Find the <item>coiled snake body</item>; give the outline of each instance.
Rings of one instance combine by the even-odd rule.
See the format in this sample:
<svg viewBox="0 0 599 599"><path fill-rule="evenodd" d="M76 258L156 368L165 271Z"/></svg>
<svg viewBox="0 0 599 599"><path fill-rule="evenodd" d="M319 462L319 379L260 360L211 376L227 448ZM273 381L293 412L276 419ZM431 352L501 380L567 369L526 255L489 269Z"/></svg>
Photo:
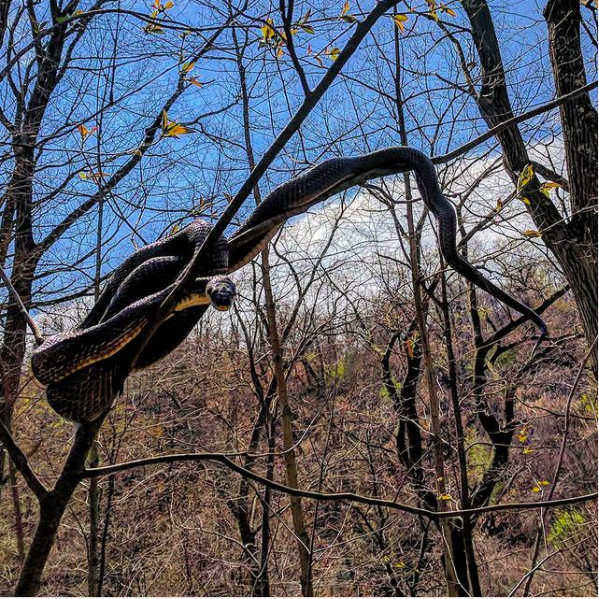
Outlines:
<svg viewBox="0 0 599 599"><path fill-rule="evenodd" d="M110 408L115 397L121 392L129 371L130 358L137 355L140 349L136 342L140 334L156 315L161 305L173 289L176 279L189 262L195 250L202 245L212 226L197 220L178 233L137 250L115 270L95 305L83 322L74 330L47 338L32 354L32 370L37 379L47 387L46 396L51 406L62 416L78 422L93 421ZM178 301L173 312L158 328L136 358L135 369L147 367L168 354L186 338L211 303L218 310L228 310L235 296L235 285L226 275L228 271L228 255L227 240L221 239L209 252L204 263L208 266L198 269L193 287Z"/></svg>
<svg viewBox="0 0 599 599"><path fill-rule="evenodd" d="M225 275L249 263L274 236L286 220L339 192L374 178L413 171L424 202L438 223L439 246L446 263L471 282L534 322L540 329L542 338L546 333L546 324L536 312L491 282L460 255L456 247L457 221L454 207L441 193L434 165L422 152L408 147L395 147L360 156L327 160L276 188L256 209L228 241L222 238L209 250L202 267L195 273L196 283L156 331L136 359L135 368L143 368L168 354L184 340L211 303L219 309L229 309L235 294L235 286ZM139 352L136 341L173 288L174 283L210 230L210 226L197 220L180 232L136 251L114 272L93 309L81 324L73 331L47 339L32 355L32 369L39 381L48 386L47 397L53 408L62 415L76 421L93 421L109 409L116 395L121 392L130 369L124 367L130 352Z"/></svg>

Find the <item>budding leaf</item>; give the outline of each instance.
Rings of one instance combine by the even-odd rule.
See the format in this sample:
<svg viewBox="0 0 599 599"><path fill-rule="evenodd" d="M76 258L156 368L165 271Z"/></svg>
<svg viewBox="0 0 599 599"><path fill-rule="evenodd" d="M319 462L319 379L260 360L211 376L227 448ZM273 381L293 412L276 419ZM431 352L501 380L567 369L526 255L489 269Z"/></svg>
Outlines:
<svg viewBox="0 0 599 599"><path fill-rule="evenodd" d="M325 54L332 60L336 60L339 56L340 52L341 52L339 48L336 47L325 50Z"/></svg>
<svg viewBox="0 0 599 599"><path fill-rule="evenodd" d="M532 229L528 229L524 231L523 230L523 235L528 238L538 238L542 237L542 234L537 230Z"/></svg>
<svg viewBox="0 0 599 599"><path fill-rule="evenodd" d="M177 138L182 135L188 134L193 132L193 130L183 125L169 120L168 116L166 111L163 111L161 123L162 127L162 131L163 137L173 137Z"/></svg>
<svg viewBox="0 0 599 599"><path fill-rule="evenodd" d="M448 7L443 4L441 4L439 8L440 8L440 11L452 17L456 17L457 16L455 11L452 9Z"/></svg>
<svg viewBox="0 0 599 599"><path fill-rule="evenodd" d="M186 62L182 64L182 69L181 69L183 73L188 73L194 68L195 64L195 62Z"/></svg>
<svg viewBox="0 0 599 599"><path fill-rule="evenodd" d="M403 33L405 29L405 22L407 22L408 18L408 16L404 14L398 14L393 16L393 20L397 26L401 33Z"/></svg>
<svg viewBox="0 0 599 599"><path fill-rule="evenodd" d="M548 198L550 197L550 190L554 188L559 188L563 186L560 183L552 181L548 181L543 183L540 189L543 194Z"/></svg>
<svg viewBox="0 0 599 599"><path fill-rule="evenodd" d="M274 23L272 18L268 18L265 25L260 28L262 39L263 42L267 42L276 36L276 31L274 28Z"/></svg>
<svg viewBox="0 0 599 599"><path fill-rule="evenodd" d="M518 191L520 191L531 181L534 176L534 172L532 164L528 164L522 171L519 176L517 187Z"/></svg>

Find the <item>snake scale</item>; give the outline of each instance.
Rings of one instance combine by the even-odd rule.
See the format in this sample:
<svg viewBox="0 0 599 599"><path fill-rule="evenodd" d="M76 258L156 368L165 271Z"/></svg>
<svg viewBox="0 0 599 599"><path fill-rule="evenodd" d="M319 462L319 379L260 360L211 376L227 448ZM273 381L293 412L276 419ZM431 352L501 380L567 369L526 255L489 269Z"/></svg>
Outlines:
<svg viewBox="0 0 599 599"><path fill-rule="evenodd" d="M256 257L288 219L342 191L375 178L413 171L423 201L436 220L440 250L447 264L472 283L528 318L538 326L543 339L547 332L546 324L535 311L495 285L460 255L456 246L457 220L455 209L441 191L434 165L424 153L409 147L394 147L359 156L329 159L277 187L253 212L228 240L222 237L208 252L195 275L195 285L177 304L174 310L155 332L141 352L137 342L180 275L208 234L210 226L198 220L173 235L137 250L115 270L90 313L76 329L49 338L32 353L32 369L38 380L47 387L47 398L54 409L63 416L77 422L92 421L106 413L121 390L130 370L126 365L136 355L134 369L141 369L155 362L175 349L188 335L210 304L219 309L229 309L235 296L235 285L226 275L244 266Z"/></svg>

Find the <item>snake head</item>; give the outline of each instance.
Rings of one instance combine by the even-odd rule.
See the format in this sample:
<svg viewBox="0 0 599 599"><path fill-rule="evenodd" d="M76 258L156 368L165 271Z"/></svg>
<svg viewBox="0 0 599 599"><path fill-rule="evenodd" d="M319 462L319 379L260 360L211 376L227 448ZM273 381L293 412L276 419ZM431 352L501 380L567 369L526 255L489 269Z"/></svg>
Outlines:
<svg viewBox="0 0 599 599"><path fill-rule="evenodd" d="M211 303L216 310L222 311L226 311L230 309L236 296L236 286L230 278L226 277L215 277L209 281L206 288L206 292L210 299Z"/></svg>

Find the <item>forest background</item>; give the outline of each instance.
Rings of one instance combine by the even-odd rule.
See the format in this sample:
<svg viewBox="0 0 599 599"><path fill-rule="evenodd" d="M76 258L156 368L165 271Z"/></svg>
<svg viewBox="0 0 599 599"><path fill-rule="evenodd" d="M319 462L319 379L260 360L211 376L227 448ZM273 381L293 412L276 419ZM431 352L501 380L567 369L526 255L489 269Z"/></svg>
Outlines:
<svg viewBox="0 0 599 599"><path fill-rule="evenodd" d="M216 2L192 0L148 4L115 0L12 0L0 5L0 264L5 280L1 297L0 591L8 594L86 595L405 595L595 596L597 592L597 403L596 399L597 271L597 7L594 1L511 2L475 0ZM67 330L81 320L112 269L136 249L200 217L211 222L239 207L228 233L277 185L330 157L356 155L394 145L411 145L434 158L443 190L459 211L459 250L489 277L539 311L549 324L550 340L536 348L536 328L446 268L439 256L434 227L409 174L349 190L290 222L259 259L234 276L240 295L229 314L208 312L184 345L153 369L134 375L101 427L77 430L51 411L28 366L32 342L22 305L46 334Z"/></svg>

